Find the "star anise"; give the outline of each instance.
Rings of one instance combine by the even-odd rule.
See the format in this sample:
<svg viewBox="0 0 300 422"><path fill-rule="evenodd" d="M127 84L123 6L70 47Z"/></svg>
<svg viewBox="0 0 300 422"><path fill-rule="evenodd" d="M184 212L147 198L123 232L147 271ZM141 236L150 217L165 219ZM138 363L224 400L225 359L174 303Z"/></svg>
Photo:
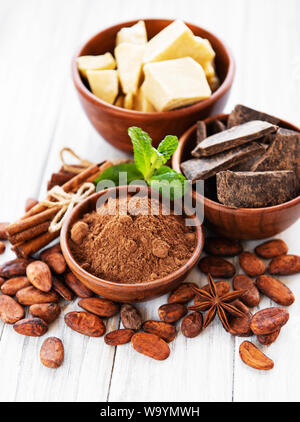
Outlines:
<svg viewBox="0 0 300 422"><path fill-rule="evenodd" d="M229 303L241 297L245 292L245 290L241 290L231 291L221 296L218 295L217 289L213 279L209 273L208 275L208 281L209 287L208 292L202 289L195 287L193 289L198 299L198 304L194 306L190 306L188 309L192 310L201 311L207 311L203 325L203 328L206 328L212 321L217 313L225 329L228 331L230 327L226 313L227 312L237 317L243 317L244 313L234 306Z"/></svg>

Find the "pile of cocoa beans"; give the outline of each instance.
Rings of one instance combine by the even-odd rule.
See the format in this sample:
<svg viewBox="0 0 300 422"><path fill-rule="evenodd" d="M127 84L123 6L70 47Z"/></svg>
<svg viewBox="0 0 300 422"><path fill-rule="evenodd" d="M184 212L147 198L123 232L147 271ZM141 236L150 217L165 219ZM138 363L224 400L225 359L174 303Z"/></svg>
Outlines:
<svg viewBox="0 0 300 422"><path fill-rule="evenodd" d="M61 312L60 300L70 301L79 296L78 306L83 309L67 313L64 318L66 325L81 334L93 337L103 337L106 345L117 346L131 342L132 347L138 352L157 360L167 359L170 353L169 343L175 339L177 332L175 324L181 319L181 333L188 338L194 338L202 332L203 316L201 312L195 311L188 314L187 305L192 299L197 306L198 300L193 287L198 286L191 282L183 283L170 294L167 303L159 307L157 320L143 320L140 311L131 304L119 304L107 299L97 297L70 272L61 252L60 245L56 244L40 253L36 259L17 259L4 263L0 268L0 283L2 295L0 297L0 317L6 324L12 324L16 333L28 336L42 336L46 333L50 324L57 319ZM259 342L264 345L269 345L276 340L289 317L286 307L294 303L294 296L290 289L275 276L300 273L300 256L288 255L288 248L284 241L276 239L258 245L254 252L244 251L240 242L217 237L208 237L205 244L206 255L197 263L202 272L220 280L216 281L218 296L228 293L231 287L228 281L222 280L232 278L232 289L245 291L242 297L231 303L244 313L244 317L228 316L231 335L246 337L256 335ZM62 364L64 357L64 349L62 341L55 337L48 337L42 345L40 353L41 363L50 368L57 368ZM245 363L257 369L271 369L274 365L272 360L265 355L251 342L245 340L240 347L240 356ZM252 315L250 308L258 306L262 293L281 306L264 309ZM123 328L106 333L105 320L119 314ZM238 256L242 274L236 274L236 267L225 258ZM0 222L0 239L4 237L5 224ZM25 317L26 307L30 316ZM208 290L207 284L201 289Z"/></svg>

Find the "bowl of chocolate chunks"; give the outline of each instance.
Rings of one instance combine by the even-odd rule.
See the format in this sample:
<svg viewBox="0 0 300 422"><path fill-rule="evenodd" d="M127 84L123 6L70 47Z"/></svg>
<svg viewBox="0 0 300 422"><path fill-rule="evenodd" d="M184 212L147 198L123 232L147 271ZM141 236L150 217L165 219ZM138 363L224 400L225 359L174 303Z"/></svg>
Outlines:
<svg viewBox="0 0 300 422"><path fill-rule="evenodd" d="M300 217L300 129L294 125L278 118L242 105L237 105L230 114L221 114L199 121L184 133L180 139L179 146L172 159L172 165L175 170L182 173L196 187L198 181L204 181L203 195L194 193L204 204L205 221L213 230L226 237L240 239L261 239L276 235L290 226Z"/></svg>

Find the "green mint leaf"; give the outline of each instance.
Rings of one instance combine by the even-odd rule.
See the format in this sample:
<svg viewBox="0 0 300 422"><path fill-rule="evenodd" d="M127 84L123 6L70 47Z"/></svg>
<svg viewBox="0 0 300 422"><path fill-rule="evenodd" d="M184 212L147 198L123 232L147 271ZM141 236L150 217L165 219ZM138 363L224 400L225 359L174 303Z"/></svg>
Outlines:
<svg viewBox="0 0 300 422"><path fill-rule="evenodd" d="M152 141L149 135L141 129L137 127L131 127L128 129L128 133L131 139L133 146L134 154L134 158L137 169L141 172L146 180L151 176L152 171L151 167L151 163L154 151L153 152Z"/></svg>
<svg viewBox="0 0 300 422"><path fill-rule="evenodd" d="M178 138L175 136L169 135L164 138L164 139L159 145L157 150L153 149L154 150L151 162L153 173L156 169L157 170L167 162L178 147Z"/></svg>
<svg viewBox="0 0 300 422"><path fill-rule="evenodd" d="M162 166L155 172L150 181L150 186L161 192L159 193L165 196L169 196L172 200L173 199L181 198L187 191L190 187L189 183L183 175L178 173L174 170L167 166ZM170 183L172 184L170 189Z"/></svg>
<svg viewBox="0 0 300 422"><path fill-rule="evenodd" d="M128 184L135 180L139 181L144 179L143 176L134 163L124 163L118 165L112 166L106 169L94 182L96 185L101 181L106 180L110 180L114 182L117 187L119 184L119 175L122 171L127 173L127 182Z"/></svg>
<svg viewBox="0 0 300 422"><path fill-rule="evenodd" d="M158 147L157 151L165 158L165 162L167 162L171 157L176 150L178 146L178 140L177 136L168 135L161 141Z"/></svg>

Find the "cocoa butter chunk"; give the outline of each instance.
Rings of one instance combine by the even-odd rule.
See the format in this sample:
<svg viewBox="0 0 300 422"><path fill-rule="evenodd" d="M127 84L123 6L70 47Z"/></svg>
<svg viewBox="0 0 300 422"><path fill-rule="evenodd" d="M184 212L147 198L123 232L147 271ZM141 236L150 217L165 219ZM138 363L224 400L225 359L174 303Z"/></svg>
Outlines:
<svg viewBox="0 0 300 422"><path fill-rule="evenodd" d="M295 197L297 193L297 180L294 171L254 172L233 172L228 170L217 173L217 190L218 200L224 205L237 208L253 208L266 207L283 203Z"/></svg>
<svg viewBox="0 0 300 422"><path fill-rule="evenodd" d="M231 113L228 118L227 127L230 128L234 126L238 125L254 120L259 120L268 122L277 126L280 121L278 118L245 106L238 104Z"/></svg>
<svg viewBox="0 0 300 422"><path fill-rule="evenodd" d="M239 146L253 141L277 131L278 127L267 122L255 120L231 128L215 134L208 137L195 147L192 153L193 156L198 158L202 157L211 156L216 154Z"/></svg>
<svg viewBox="0 0 300 422"><path fill-rule="evenodd" d="M274 139L269 147L262 156L258 158L252 166L250 171L261 171L284 170L293 170L300 180L300 132L279 128Z"/></svg>
<svg viewBox="0 0 300 422"><path fill-rule="evenodd" d="M264 148L260 145L256 143L253 143L245 146L235 148L231 150L209 157L196 158L186 161L181 164L181 168L186 178L192 181L208 179L218 173L219 171L226 170L237 164L256 156L264 154Z"/></svg>
<svg viewBox="0 0 300 422"><path fill-rule="evenodd" d="M198 121L197 123L197 127L196 140L197 144L198 144L204 140L207 136L207 134L206 125L204 121Z"/></svg>

